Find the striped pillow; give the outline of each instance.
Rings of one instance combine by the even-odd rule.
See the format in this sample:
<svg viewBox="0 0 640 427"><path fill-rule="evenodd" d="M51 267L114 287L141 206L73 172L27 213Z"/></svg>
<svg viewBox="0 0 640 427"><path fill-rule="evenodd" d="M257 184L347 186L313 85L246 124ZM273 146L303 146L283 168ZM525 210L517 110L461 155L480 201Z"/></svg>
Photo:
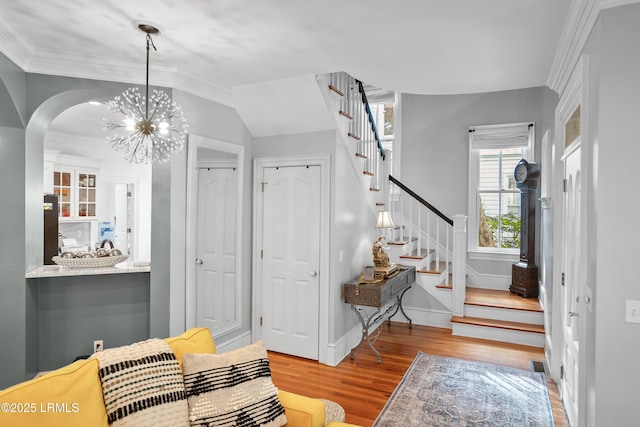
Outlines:
<svg viewBox="0 0 640 427"><path fill-rule="evenodd" d="M98 359L100 376L109 425L118 427L133 426L188 426L188 408L181 369L176 357L167 343L159 339L151 339L126 346L108 349L95 353L90 357Z"/></svg>
<svg viewBox="0 0 640 427"><path fill-rule="evenodd" d="M192 426L262 426L269 427L281 426L287 423L283 408L277 396L277 389L271 381L271 373L264 343L261 341L243 348L223 354L187 354L183 355L184 380L189 408L189 418Z"/></svg>

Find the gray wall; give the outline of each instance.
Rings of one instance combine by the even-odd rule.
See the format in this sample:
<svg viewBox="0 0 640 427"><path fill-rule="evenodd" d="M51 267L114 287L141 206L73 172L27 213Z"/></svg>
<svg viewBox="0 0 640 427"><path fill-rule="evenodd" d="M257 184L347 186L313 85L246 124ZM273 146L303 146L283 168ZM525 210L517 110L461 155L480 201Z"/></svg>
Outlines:
<svg viewBox="0 0 640 427"><path fill-rule="evenodd" d="M148 273L133 273L119 276L109 275L52 278L44 280L40 283L29 285L38 287L38 326L39 348L39 370L51 370L72 362L78 356L91 354L93 350L92 344L94 339L102 339L106 348L124 345L149 338L150 316L150 290Z"/></svg>
<svg viewBox="0 0 640 427"><path fill-rule="evenodd" d="M640 369L637 362L640 357L640 324L625 323L625 299L640 300L637 272L637 250L640 233L637 223L640 201L636 195L637 185L631 172L637 169L637 160L640 156L640 146L638 136L638 118L640 114L640 25L640 5L635 4L603 11L589 41L586 52L589 56L589 71L588 75L590 124L588 138L584 145L589 159L586 195L588 206L587 218L589 233L586 237L588 271L586 281L593 291L594 311L584 310L588 316L586 343L580 350L586 352L586 426L619 425L637 425L640 418L640 407L637 403L638 394L634 385L640 383Z"/></svg>
<svg viewBox="0 0 640 427"><path fill-rule="evenodd" d="M4 56L0 55L0 173L7 185L2 188L3 207L12 207L0 210L0 226L3 237L0 241L0 334L3 344L0 348L0 388L17 383L44 369L51 369L70 362L78 355L90 353L93 339L103 339L107 347L122 345L153 336L165 337L184 330L184 312L172 330L171 295L175 290L169 285L174 270L184 273L184 266L171 264L172 246L181 244L174 239L180 232L173 222L184 222L184 215L175 214L184 208L184 166L179 163L185 159L178 156L170 164L154 165L152 197L152 273L72 278L25 279L25 272L42 264L42 199L43 141L48 124L63 110L73 105L93 99L106 100L124 91L129 85L108 82L24 73ZM250 137L233 109L177 92L175 96L189 116L190 129L203 135L250 145ZM245 331L250 327L250 284L246 284L243 293ZM250 224L250 199L247 195L244 223ZM250 256L245 262L246 277L250 277ZM251 174L248 159L246 173ZM245 245L250 248L250 234ZM184 232L181 245L184 249Z"/></svg>
<svg viewBox="0 0 640 427"><path fill-rule="evenodd" d="M242 328L217 339L217 345L251 331L251 301L252 297L251 286L252 202L252 137L234 109L184 92L174 90L174 100L181 106L189 125L189 133L243 146L244 152L243 176L244 182L242 225L243 230L241 259L242 265L241 303L242 317ZM186 321L185 316L185 279L186 269L185 260L186 240L186 175L187 149L172 158L171 207L171 252L170 329L169 335L173 336L185 330Z"/></svg>
<svg viewBox="0 0 640 427"><path fill-rule="evenodd" d="M458 214L468 215L468 164L469 154L468 131L469 126L535 121L536 129L536 159L540 159L540 141L545 129L550 127L549 114L545 114L545 103L554 105L555 94L546 87L533 88L480 94L450 95L422 95L402 94L400 109L402 113L401 128L401 181L449 217ZM471 259L468 264L480 273L504 275L511 275L511 262L475 262Z"/></svg>

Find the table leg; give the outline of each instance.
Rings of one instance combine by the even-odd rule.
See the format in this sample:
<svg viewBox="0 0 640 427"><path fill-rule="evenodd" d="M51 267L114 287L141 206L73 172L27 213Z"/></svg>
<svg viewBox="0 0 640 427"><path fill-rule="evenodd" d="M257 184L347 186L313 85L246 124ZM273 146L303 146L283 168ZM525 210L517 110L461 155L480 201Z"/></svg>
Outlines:
<svg viewBox="0 0 640 427"><path fill-rule="evenodd" d="M409 324L409 328L412 329L412 319L408 317L408 316L404 310L402 304L402 300L405 294L410 288L411 287L407 287L401 294L402 295L396 296L397 300L394 313L390 316L389 316L388 320L389 326L391 322L391 318L395 316L397 314L398 310L400 310L404 317L408 320Z"/></svg>
<svg viewBox="0 0 640 427"><path fill-rule="evenodd" d="M351 305L351 308L355 313L362 326L362 334L360 342L356 346L351 349L350 354L350 358L353 359L355 358L354 352L356 348L358 348L364 340L376 355L378 364L382 363L381 355L374 346L370 339L369 332L369 328L374 320L374 322L379 318L378 314L380 311L380 309L377 310L369 316L364 310L358 309L353 305Z"/></svg>

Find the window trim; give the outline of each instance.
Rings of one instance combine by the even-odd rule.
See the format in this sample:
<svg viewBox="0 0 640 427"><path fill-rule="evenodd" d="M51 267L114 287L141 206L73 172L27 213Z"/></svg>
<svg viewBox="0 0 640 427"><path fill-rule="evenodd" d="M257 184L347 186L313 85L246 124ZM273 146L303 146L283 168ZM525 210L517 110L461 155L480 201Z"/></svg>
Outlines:
<svg viewBox="0 0 640 427"><path fill-rule="evenodd" d="M478 246L478 193L479 175L478 158L479 146L484 144L475 138L476 132L481 132L483 139L487 140L487 145L491 145L491 136L493 132L498 139L508 134L527 133L527 140L524 157L529 161L535 161L535 122L522 122L518 123L474 126L469 126L469 171L468 194L468 204L467 251L470 259L497 261L518 262L520 251L516 249L490 248L482 248Z"/></svg>

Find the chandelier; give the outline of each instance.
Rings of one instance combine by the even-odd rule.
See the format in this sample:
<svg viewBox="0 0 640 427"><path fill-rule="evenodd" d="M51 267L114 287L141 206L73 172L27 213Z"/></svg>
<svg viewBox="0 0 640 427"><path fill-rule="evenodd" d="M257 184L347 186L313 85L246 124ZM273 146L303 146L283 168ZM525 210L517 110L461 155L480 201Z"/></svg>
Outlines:
<svg viewBox="0 0 640 427"><path fill-rule="evenodd" d="M141 95L138 88L129 88L120 96L116 96L113 100L106 102L108 109L121 117L121 122L115 122L108 119L104 119L106 131L114 133L107 137L114 149L125 152L125 159L132 163L168 162L172 153L182 150L187 133L188 127L181 108L173 102L164 91L155 90L149 98L149 56L150 46L157 50L150 35L160 33L157 28L148 24L140 24L136 27L146 33L146 75L145 96Z"/></svg>

